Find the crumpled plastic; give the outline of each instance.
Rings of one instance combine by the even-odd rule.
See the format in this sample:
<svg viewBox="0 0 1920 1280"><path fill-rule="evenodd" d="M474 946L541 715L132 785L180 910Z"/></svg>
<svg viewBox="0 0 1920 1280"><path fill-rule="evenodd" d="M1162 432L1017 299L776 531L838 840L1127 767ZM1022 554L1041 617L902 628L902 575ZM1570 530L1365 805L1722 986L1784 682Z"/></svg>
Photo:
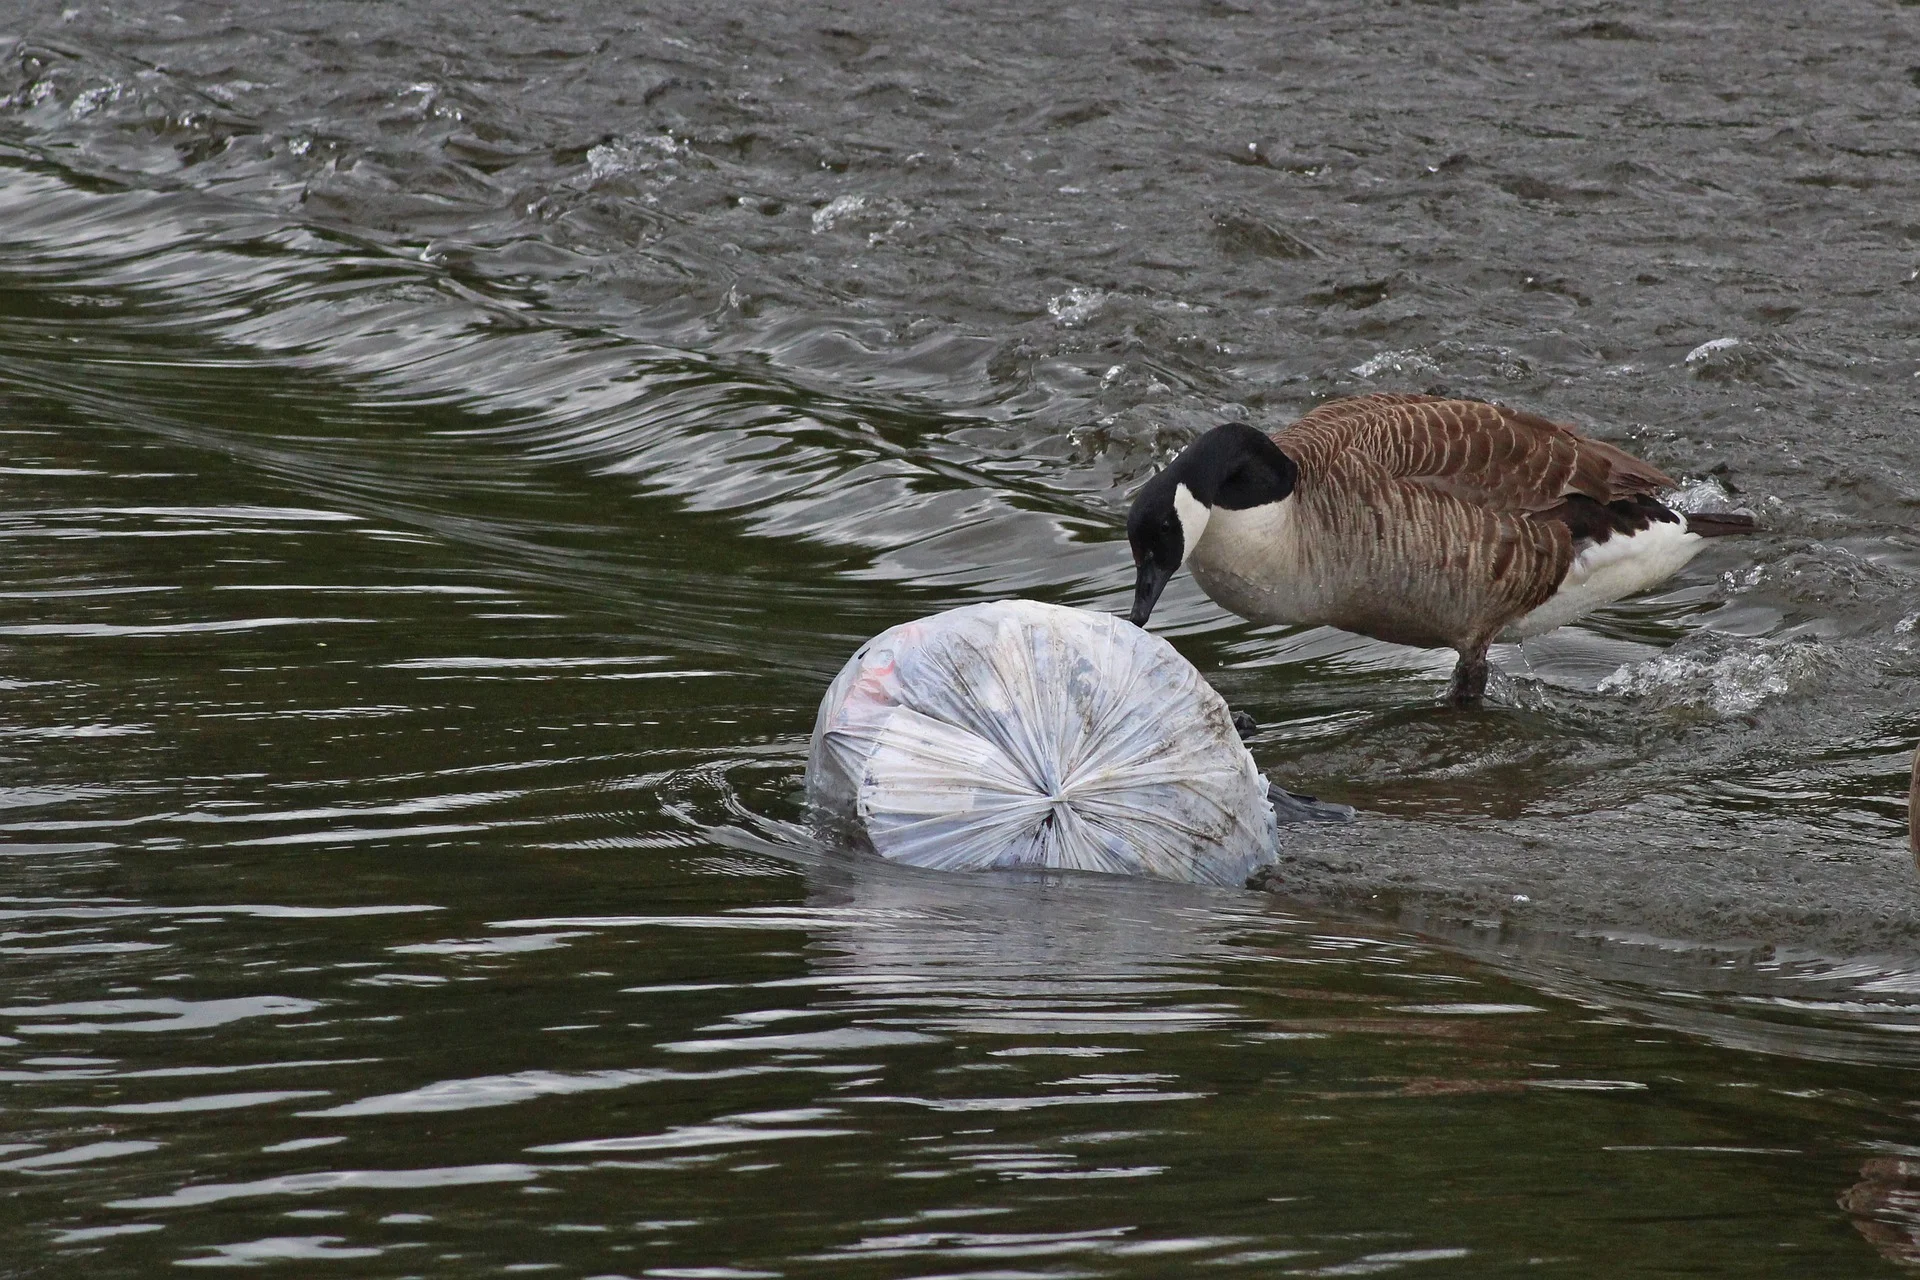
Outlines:
<svg viewBox="0 0 1920 1280"><path fill-rule="evenodd" d="M817 818L893 861L935 869L1050 868L1115 873L1238 887L1258 868L1277 861L1277 833L1267 782L1242 744L1224 700L1170 644L1119 617L1021 599L969 606L894 627L864 644L839 673L820 704L806 774L808 798Z"/></svg>

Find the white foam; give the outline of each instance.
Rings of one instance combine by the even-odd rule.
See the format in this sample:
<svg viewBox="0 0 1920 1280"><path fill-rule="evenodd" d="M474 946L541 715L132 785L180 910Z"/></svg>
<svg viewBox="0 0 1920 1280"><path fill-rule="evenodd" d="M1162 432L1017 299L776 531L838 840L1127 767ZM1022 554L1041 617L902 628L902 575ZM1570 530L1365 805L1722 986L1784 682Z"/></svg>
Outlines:
<svg viewBox="0 0 1920 1280"><path fill-rule="evenodd" d="M1710 477L1689 481L1660 495L1660 500L1671 509L1683 513L1754 514L1735 503L1734 498L1718 480Z"/></svg>
<svg viewBox="0 0 1920 1280"><path fill-rule="evenodd" d="M1107 301L1108 295L1103 291L1079 287L1074 287L1048 301L1047 306L1050 315L1063 327L1074 327L1084 323L1100 311Z"/></svg>
<svg viewBox="0 0 1920 1280"><path fill-rule="evenodd" d="M631 173L650 173L692 154L690 145L676 140L669 134L647 136L634 141L617 140L597 145L589 149L586 155L590 181L599 181Z"/></svg>
<svg viewBox="0 0 1920 1280"><path fill-rule="evenodd" d="M1741 339L1734 337L1722 337L1705 342L1691 350L1683 359L1685 364L1697 364L1707 360L1717 353L1744 345Z"/></svg>
<svg viewBox="0 0 1920 1280"><path fill-rule="evenodd" d="M838 221L864 210L867 206L867 197L857 194L840 195L813 213L811 220L812 232L817 235L831 230Z"/></svg>
<svg viewBox="0 0 1920 1280"><path fill-rule="evenodd" d="M1642 663L1624 665L1598 683L1598 692L1648 698L1666 705L1703 707L1723 716L1749 714L1768 700L1787 696L1828 665L1828 654L1818 645L1750 640L1718 654L1700 656L1674 651Z"/></svg>
<svg viewBox="0 0 1920 1280"><path fill-rule="evenodd" d="M1362 378L1372 379L1384 373L1400 376L1433 376L1440 372L1439 367L1425 355L1415 350L1390 350L1377 353L1349 371Z"/></svg>

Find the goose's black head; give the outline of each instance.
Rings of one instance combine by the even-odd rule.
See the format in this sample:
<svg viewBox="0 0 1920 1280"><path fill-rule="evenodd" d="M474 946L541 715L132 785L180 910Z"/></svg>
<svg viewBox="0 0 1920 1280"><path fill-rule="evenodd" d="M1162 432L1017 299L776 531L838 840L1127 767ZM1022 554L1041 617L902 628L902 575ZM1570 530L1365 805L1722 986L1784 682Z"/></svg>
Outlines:
<svg viewBox="0 0 1920 1280"><path fill-rule="evenodd" d="M1130 510L1127 529L1137 573L1135 602L1128 619L1144 627L1167 583L1200 540L1214 509L1244 510L1284 500L1293 492L1298 468L1263 432L1240 422L1216 426L1192 443L1138 492Z"/></svg>

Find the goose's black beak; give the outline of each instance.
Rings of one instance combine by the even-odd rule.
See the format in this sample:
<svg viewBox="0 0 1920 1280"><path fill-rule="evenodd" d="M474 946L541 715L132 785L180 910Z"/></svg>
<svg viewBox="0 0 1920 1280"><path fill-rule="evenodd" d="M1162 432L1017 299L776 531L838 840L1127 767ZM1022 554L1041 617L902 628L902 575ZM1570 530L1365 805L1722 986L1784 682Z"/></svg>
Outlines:
<svg viewBox="0 0 1920 1280"><path fill-rule="evenodd" d="M1145 627L1160 596L1173 575L1173 571L1160 565L1156 557L1148 557L1137 563L1137 574L1135 600L1127 619L1138 626Z"/></svg>

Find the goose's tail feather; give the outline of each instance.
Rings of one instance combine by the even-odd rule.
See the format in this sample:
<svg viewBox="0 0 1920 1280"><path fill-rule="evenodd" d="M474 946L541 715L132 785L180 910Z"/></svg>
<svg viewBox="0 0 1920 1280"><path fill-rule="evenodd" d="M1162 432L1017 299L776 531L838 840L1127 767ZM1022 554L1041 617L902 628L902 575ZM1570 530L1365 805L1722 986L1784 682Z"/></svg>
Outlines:
<svg viewBox="0 0 1920 1280"><path fill-rule="evenodd" d="M1746 514L1726 513L1685 513L1684 518L1687 530L1704 538L1745 535L1760 531L1755 517Z"/></svg>

